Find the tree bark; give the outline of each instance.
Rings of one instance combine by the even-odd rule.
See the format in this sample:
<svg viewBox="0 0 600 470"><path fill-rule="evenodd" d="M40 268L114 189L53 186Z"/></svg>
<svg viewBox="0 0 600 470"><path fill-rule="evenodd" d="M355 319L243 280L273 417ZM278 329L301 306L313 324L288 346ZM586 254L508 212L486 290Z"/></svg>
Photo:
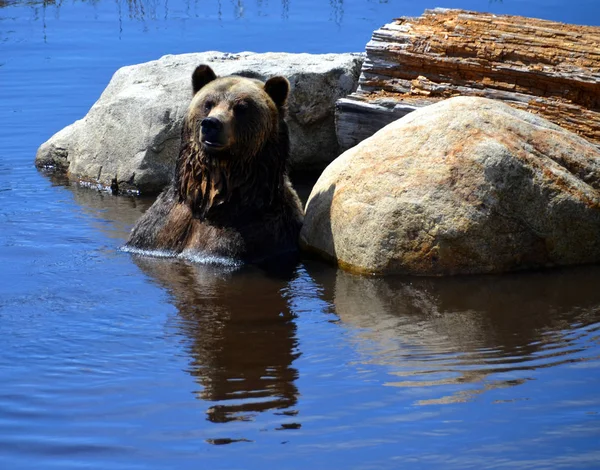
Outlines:
<svg viewBox="0 0 600 470"><path fill-rule="evenodd" d="M376 30L366 48L366 59L363 65L358 91L336 103L336 119L338 139L343 150L352 147L389 123L420 107L457 95L483 97L501 100L512 106L540 115L560 126L578 134L600 147L600 27L574 25L523 17L470 12L461 10L433 9L416 18L402 17Z"/></svg>

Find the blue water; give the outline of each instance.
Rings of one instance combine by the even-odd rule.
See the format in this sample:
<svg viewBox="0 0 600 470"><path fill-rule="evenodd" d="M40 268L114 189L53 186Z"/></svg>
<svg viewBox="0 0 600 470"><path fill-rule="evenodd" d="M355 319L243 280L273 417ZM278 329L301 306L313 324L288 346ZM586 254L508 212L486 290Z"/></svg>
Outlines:
<svg viewBox="0 0 600 470"><path fill-rule="evenodd" d="M594 267L515 275L441 279L374 279L351 276L310 259L277 273L251 268L235 270L129 255L118 250L130 228L152 201L121 197L69 185L36 172L33 164L36 148L54 133L85 114L119 66L155 59L164 54L210 50L313 52L362 51L373 29L400 15L419 15L427 6L460 7L600 26L600 4L595 0L410 2L390 1L162 1L28 2L0 0L0 469L163 469L478 468L507 469L600 468L600 268Z"/></svg>

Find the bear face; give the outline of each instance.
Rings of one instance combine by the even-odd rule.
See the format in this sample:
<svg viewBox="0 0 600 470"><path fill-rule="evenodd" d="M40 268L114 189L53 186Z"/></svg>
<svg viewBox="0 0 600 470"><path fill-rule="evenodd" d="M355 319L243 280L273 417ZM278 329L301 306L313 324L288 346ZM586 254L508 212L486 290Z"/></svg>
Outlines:
<svg viewBox="0 0 600 470"><path fill-rule="evenodd" d="M209 66L201 65L193 72L192 81L194 95L187 114L186 124L192 127L193 138L199 142L206 153L219 153L221 158L233 157L244 158L252 158L257 154L271 136L278 133L279 120L283 118L284 107L289 91L289 82L283 77L274 77L263 83L257 80L235 76L218 78Z"/></svg>

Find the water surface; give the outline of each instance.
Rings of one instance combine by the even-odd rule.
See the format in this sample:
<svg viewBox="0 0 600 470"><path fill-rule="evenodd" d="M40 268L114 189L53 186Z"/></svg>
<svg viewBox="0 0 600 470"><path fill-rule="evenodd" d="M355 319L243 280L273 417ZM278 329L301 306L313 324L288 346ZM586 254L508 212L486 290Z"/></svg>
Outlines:
<svg viewBox="0 0 600 470"><path fill-rule="evenodd" d="M380 279L348 275L312 259L273 269L233 269L136 256L118 251L132 225L152 200L118 197L45 177L32 167L36 148L58 130L84 115L119 66L155 59L164 54L209 50L238 51L337 52L362 50L372 31L395 16L420 14L425 7L450 6L600 25L599 5L594 0L410 2L361 0L347 1L121 1L102 0L49 2L0 1L0 374L0 469L359 468L507 468L598 468L600 464L600 289L600 268L589 267L501 276L482 276L445 279Z"/></svg>

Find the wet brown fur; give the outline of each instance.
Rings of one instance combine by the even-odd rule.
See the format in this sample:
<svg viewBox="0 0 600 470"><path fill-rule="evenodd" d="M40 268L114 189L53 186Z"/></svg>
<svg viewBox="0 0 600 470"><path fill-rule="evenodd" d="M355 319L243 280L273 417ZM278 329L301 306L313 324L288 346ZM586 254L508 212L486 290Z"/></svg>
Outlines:
<svg viewBox="0 0 600 470"><path fill-rule="evenodd" d="M192 77L194 95L183 124L180 150L173 181L135 226L127 243L128 247L182 253L214 255L250 261L258 261L277 254L296 250L299 230L302 222L302 211L300 202L287 177L286 167L289 154L289 138L287 126L284 120L285 105L289 84L283 77L276 77L264 82L235 76L217 78L208 66L199 66ZM223 127L219 135L222 146L216 151L206 146L202 140L205 136L201 123L206 118L216 118Z"/></svg>

